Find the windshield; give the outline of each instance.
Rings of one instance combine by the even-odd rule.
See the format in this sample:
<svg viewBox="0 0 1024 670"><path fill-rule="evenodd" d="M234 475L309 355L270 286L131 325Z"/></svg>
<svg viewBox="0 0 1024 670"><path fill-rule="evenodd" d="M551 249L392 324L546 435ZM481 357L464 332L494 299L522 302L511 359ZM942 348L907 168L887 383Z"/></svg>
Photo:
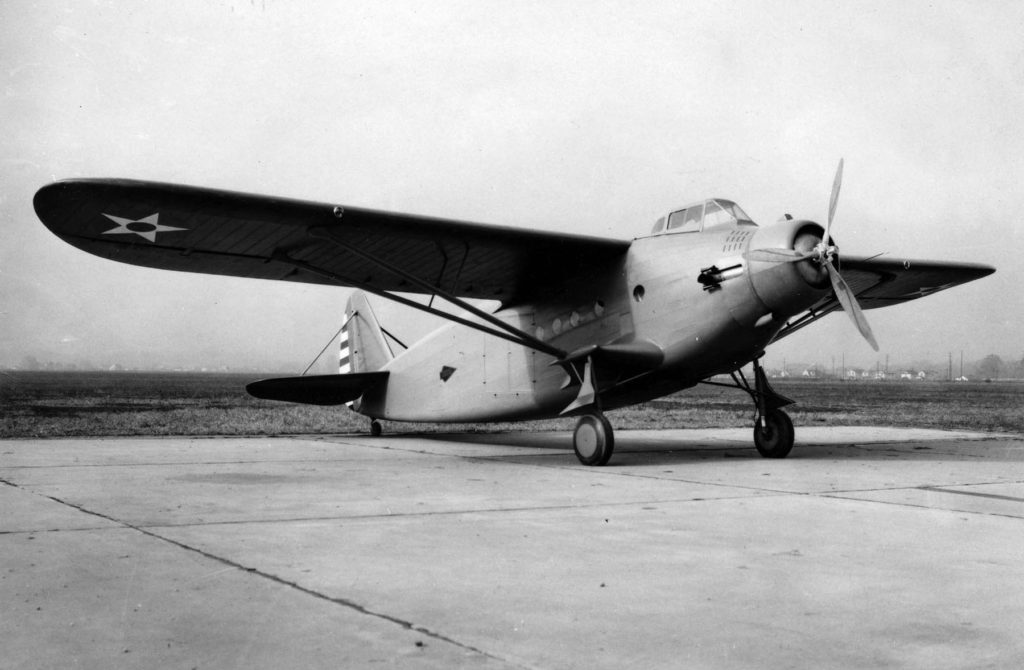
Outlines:
<svg viewBox="0 0 1024 670"><path fill-rule="evenodd" d="M739 223L744 223L749 224L753 223L745 212L737 205L729 201L721 200L708 201L705 207L704 224L705 229L711 227L721 225L733 225Z"/></svg>
<svg viewBox="0 0 1024 670"><path fill-rule="evenodd" d="M733 219L740 223L754 223L750 217L735 203L724 200L718 200L715 202L731 215Z"/></svg>

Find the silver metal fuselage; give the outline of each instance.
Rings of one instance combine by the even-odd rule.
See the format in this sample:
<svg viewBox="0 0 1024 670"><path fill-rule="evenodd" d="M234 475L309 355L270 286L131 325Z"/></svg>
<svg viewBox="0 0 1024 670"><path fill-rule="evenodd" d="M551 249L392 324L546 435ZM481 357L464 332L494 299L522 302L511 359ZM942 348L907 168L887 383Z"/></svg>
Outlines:
<svg viewBox="0 0 1024 670"><path fill-rule="evenodd" d="M710 376L735 370L759 356L790 316L805 310L828 291L809 264L748 262L742 255L750 247L792 248L798 235L821 234L821 227L809 221L786 221L764 228L748 225L719 226L702 232L661 234L635 239L626 255L611 266L595 267L591 275L567 285L552 286L552 293L539 302L503 307L495 316L567 352L588 346L646 342L663 351L662 365L599 387L601 408L610 409L655 398L689 387ZM386 389L365 395L356 409L363 414L390 420L460 422L534 419L558 416L574 399L579 389L552 356L452 323L439 328L393 359L384 369L390 373ZM711 287L697 280L702 273L716 275ZM442 368L454 368L454 372L442 376Z"/></svg>

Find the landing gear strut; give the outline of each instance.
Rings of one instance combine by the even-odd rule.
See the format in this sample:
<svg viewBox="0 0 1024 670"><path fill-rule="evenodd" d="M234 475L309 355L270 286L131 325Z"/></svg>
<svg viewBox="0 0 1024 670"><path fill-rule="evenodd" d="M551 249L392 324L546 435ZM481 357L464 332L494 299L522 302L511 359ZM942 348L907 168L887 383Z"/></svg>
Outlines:
<svg viewBox="0 0 1024 670"><path fill-rule="evenodd" d="M768 381L758 357L753 361L754 373L754 382L753 389L741 370L730 373L734 384L721 384L714 382L702 382L707 384L740 388L750 395L755 404L756 414L753 433L755 447L761 456L767 458L785 458L790 452L794 444L795 433L791 419L781 408L796 402L775 392Z"/></svg>
<svg viewBox="0 0 1024 670"><path fill-rule="evenodd" d="M600 410L600 399L597 387L594 363L591 357L587 358L581 375L577 367L566 365L567 370L581 386L575 400L563 410L562 414L582 410L573 433L573 446L577 457L582 464L589 466L603 466L607 464L614 450L614 434L611 425Z"/></svg>

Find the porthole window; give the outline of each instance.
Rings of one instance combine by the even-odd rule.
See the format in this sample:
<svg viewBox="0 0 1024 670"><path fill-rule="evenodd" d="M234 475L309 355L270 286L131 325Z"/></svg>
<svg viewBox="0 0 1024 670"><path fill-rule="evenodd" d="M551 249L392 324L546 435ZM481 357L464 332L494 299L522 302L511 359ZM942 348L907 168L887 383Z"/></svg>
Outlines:
<svg viewBox="0 0 1024 670"><path fill-rule="evenodd" d="M594 312L597 317L601 317L605 310L605 306L603 301L597 300L594 306Z"/></svg>
<svg viewBox="0 0 1024 670"><path fill-rule="evenodd" d="M571 327L575 327L579 324L580 320L580 316L578 312L573 311L569 318L569 322Z"/></svg>
<svg viewBox="0 0 1024 670"><path fill-rule="evenodd" d="M560 333L562 329L562 322L558 317L552 322L552 327L553 331L556 335Z"/></svg>
<svg viewBox="0 0 1024 670"><path fill-rule="evenodd" d="M544 339L546 334L544 328L542 327L537 327L535 333L535 337L540 340Z"/></svg>
<svg viewBox="0 0 1024 670"><path fill-rule="evenodd" d="M645 294L645 288L641 285L637 285L633 291L633 296L635 301L639 303L643 301Z"/></svg>

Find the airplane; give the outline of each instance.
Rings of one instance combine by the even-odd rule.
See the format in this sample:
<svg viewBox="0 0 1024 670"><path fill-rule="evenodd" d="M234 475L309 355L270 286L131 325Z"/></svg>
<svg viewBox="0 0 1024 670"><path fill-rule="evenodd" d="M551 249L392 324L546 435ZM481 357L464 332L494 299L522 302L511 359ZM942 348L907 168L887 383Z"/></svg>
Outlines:
<svg viewBox="0 0 1024 670"><path fill-rule="evenodd" d="M92 254L120 262L169 270L352 287L339 338L339 374L264 379L246 386L258 398L323 405L345 405L370 419L370 433L381 434L380 420L430 422L500 422L574 416L573 451L584 466L604 466L614 453L614 432L605 412L705 384L734 387L748 393L754 406L753 445L763 458L786 458L795 443L794 426L783 407L794 402L774 391L760 362L767 346L836 311L845 311L872 348L879 349L863 311L916 299L994 273L989 265L842 255L831 234L842 179L843 161L839 160L824 224L787 215L773 224L759 227L734 201L710 197L659 217L650 233L628 240L506 227L195 187L122 179L79 179L58 181L42 187L33 198L37 217L60 239ZM380 325L365 294L374 294L446 319L448 323L407 347ZM497 301L497 309L480 308L482 300ZM444 311L433 304L438 298L452 306ZM741 370L752 363L752 380Z"/></svg>

